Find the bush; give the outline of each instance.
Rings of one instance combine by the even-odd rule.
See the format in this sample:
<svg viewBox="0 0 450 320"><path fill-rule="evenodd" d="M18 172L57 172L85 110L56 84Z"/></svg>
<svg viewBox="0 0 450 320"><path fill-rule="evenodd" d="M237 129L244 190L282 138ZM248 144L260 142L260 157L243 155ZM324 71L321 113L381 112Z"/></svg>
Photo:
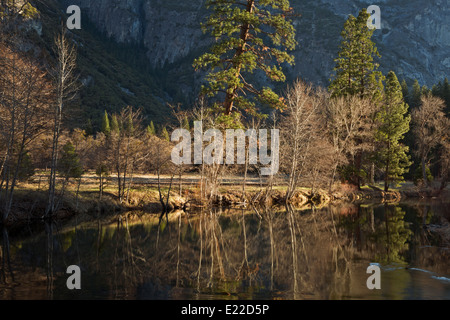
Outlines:
<svg viewBox="0 0 450 320"><path fill-rule="evenodd" d="M413 181L416 186L423 184L422 171L422 167L420 166L418 166L414 172ZM427 165L426 167L426 174L428 182L431 182L435 179L434 178L429 167Z"/></svg>

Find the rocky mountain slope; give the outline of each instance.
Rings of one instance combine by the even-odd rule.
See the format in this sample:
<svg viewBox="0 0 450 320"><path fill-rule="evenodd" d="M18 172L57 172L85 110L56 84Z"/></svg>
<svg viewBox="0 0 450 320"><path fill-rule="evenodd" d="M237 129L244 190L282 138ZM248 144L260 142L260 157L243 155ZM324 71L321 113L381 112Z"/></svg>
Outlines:
<svg viewBox="0 0 450 320"><path fill-rule="evenodd" d="M155 68L166 68L166 72L175 74L182 80L179 84L187 86L184 91L188 91L193 79L184 79L186 72L195 56L209 45L209 38L201 33L199 25L209 13L204 6L204 0L192 0L186 1L164 0L60 0L63 6L74 4L81 6L83 17L91 20L99 30L120 43L132 43L144 45L150 65ZM421 84L430 86L447 76L450 65L450 24L447 19L450 14L450 0L383 0L376 3L381 9L381 30L376 30L375 39L382 57L380 61L382 71L394 70L400 79L418 79ZM340 40L340 34L344 21L349 14L357 15L359 10L373 4L370 0L363 1L351 0L291 0L291 4L301 16L294 21L299 45L295 51L296 65L288 71L290 79L299 77L323 85L327 85L334 65L333 59L336 55Z"/></svg>

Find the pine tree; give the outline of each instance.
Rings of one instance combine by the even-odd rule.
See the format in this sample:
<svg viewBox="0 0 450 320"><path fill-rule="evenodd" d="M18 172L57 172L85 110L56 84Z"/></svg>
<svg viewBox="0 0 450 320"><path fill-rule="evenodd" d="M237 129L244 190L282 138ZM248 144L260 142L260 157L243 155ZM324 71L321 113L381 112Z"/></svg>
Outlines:
<svg viewBox="0 0 450 320"><path fill-rule="evenodd" d="M404 102L408 104L409 106L409 89L406 81L403 79L401 83L402 93Z"/></svg>
<svg viewBox="0 0 450 320"><path fill-rule="evenodd" d="M182 127L183 129L190 130L190 127L189 120L186 116L183 120Z"/></svg>
<svg viewBox="0 0 450 320"><path fill-rule="evenodd" d="M133 120L132 113L129 113L128 115L125 123L124 128L126 132L129 136L133 135L135 129L134 126Z"/></svg>
<svg viewBox="0 0 450 320"><path fill-rule="evenodd" d="M338 58L335 59L336 65L334 69L336 73L329 86L329 90L333 97L348 96L358 95L362 98L366 98L375 99L380 98L382 91L382 83L383 77L380 71L377 71L379 64L374 62L375 57L381 57L373 41L371 40L374 30L367 27L367 21L370 15L365 8L359 12L358 17L350 16L344 25L344 29L341 34L342 40Z"/></svg>
<svg viewBox="0 0 450 320"><path fill-rule="evenodd" d="M83 170L81 164L78 154L77 154L74 146L69 140L63 147L61 158L58 166L58 170L62 176L64 176L67 180L70 178L79 178L83 175Z"/></svg>
<svg viewBox="0 0 450 320"><path fill-rule="evenodd" d="M410 99L410 107L413 109L419 107L421 103L422 91L421 87L417 79L415 79L413 84Z"/></svg>
<svg viewBox="0 0 450 320"><path fill-rule="evenodd" d="M161 135L162 139L167 140L165 141L170 141L170 137L168 132L165 126L162 130Z"/></svg>
<svg viewBox="0 0 450 320"><path fill-rule="evenodd" d="M152 136L156 134L155 126L154 125L153 121L151 121L149 125L147 127L147 133Z"/></svg>
<svg viewBox="0 0 450 320"><path fill-rule="evenodd" d="M421 92L421 96L426 96L430 94L431 92L431 91L425 84L423 87L422 85Z"/></svg>
<svg viewBox="0 0 450 320"><path fill-rule="evenodd" d="M107 136L109 136L110 135L111 129L108 115L105 109L104 115L102 119L102 121L101 132L102 132Z"/></svg>
<svg viewBox="0 0 450 320"><path fill-rule="evenodd" d="M441 93L442 83L440 82L436 85L435 83L432 87L431 92L433 96L437 97L441 97Z"/></svg>
<svg viewBox="0 0 450 320"><path fill-rule="evenodd" d="M329 89L332 98L353 96L352 97L356 96L362 99L369 99L374 105L381 100L383 92L383 76L381 72L377 71L378 63L374 62L375 58L380 56L374 42L371 40L374 30L367 27L367 22L370 16L366 9L362 9L359 13L358 17L350 16L344 24L344 28L341 34L342 40L338 57L335 61L337 66L333 69L336 73L330 84ZM354 173L351 178L352 183L360 187L362 177L366 175L362 169L363 165L363 152L359 149L357 153L352 159L352 163L347 169ZM374 108L367 110L367 115L364 120L369 127L373 124L374 116ZM362 146L366 141L361 140L356 143ZM371 172L374 172L374 164L370 163ZM374 174L370 174L372 180Z"/></svg>
<svg viewBox="0 0 450 320"><path fill-rule="evenodd" d="M119 133L120 131L120 125L116 114L113 114L111 118L111 123L110 128L111 126L111 132Z"/></svg>
<svg viewBox="0 0 450 320"><path fill-rule="evenodd" d="M208 85L203 87L203 93L213 97L223 92L224 98L222 106L216 105L223 113L222 121L232 124L233 119L232 114L237 118L241 112L252 115L259 115L256 105L257 102L277 108L283 108L282 99L270 88L257 89L249 80L249 76L257 70L262 70L270 81L285 81L285 76L281 68L282 63L293 64L295 58L287 52L294 49L296 45L295 36L295 29L287 17L293 13L288 0L249 0L245 1L231 0L207 0L206 5L213 10L206 23L202 24L203 32L209 32L217 40L209 52L204 54L194 61L194 69L207 68L209 72L206 78Z"/></svg>
<svg viewBox="0 0 450 320"><path fill-rule="evenodd" d="M385 184L385 191L388 191L391 184L403 181L403 175L407 172L411 162L408 154L409 148L401 143L401 141L409 130L410 118L408 114L408 105L403 101L402 88L394 72L390 71L386 78L386 85L383 103L380 110L377 114L377 119L379 126L375 136L379 145L376 154L376 161L378 168L384 172Z"/></svg>

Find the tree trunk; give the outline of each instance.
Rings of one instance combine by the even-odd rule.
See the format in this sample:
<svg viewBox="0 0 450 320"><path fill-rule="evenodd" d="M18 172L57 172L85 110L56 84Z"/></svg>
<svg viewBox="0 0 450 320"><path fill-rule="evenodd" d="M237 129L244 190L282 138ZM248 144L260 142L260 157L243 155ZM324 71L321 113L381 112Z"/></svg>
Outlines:
<svg viewBox="0 0 450 320"><path fill-rule="evenodd" d="M426 173L426 166L425 157L422 157L421 161L422 173L423 182L425 187L429 186L428 185L428 181Z"/></svg>
<svg viewBox="0 0 450 320"><path fill-rule="evenodd" d="M229 116L232 112L234 102L234 98L236 93L237 87L235 86L229 86L226 95L224 103L224 114ZM240 38L243 42L242 45L236 49L235 57L239 57L243 54L245 49L246 43L249 33L250 26L247 22L241 26ZM255 0L248 0L246 10L248 12L252 14ZM238 78L240 73L241 68L240 64L236 66L236 72L235 77Z"/></svg>
<svg viewBox="0 0 450 320"><path fill-rule="evenodd" d="M387 161L386 165L385 180L385 184L384 191L387 192L389 188L389 161Z"/></svg>

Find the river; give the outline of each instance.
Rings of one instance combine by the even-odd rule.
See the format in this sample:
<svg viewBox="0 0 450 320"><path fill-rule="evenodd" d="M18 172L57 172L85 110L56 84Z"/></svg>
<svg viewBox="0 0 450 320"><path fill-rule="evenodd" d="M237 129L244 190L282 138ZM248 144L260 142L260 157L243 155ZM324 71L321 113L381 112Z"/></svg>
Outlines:
<svg viewBox="0 0 450 320"><path fill-rule="evenodd" d="M172 213L160 223L155 215L136 212L122 218L97 219L87 222L74 220L63 223L42 224L39 228L26 228L19 233L4 230L1 245L0 300L19 299L178 299L310 299L314 300L387 299L450 299L450 245L448 241L450 207L448 202L428 200L389 204L335 204L320 208L295 209L286 207L235 209L216 208ZM66 283L68 278L67 268L72 265L80 266L81 290L69 290ZM369 289L367 268L374 264L380 268L380 289Z"/></svg>

